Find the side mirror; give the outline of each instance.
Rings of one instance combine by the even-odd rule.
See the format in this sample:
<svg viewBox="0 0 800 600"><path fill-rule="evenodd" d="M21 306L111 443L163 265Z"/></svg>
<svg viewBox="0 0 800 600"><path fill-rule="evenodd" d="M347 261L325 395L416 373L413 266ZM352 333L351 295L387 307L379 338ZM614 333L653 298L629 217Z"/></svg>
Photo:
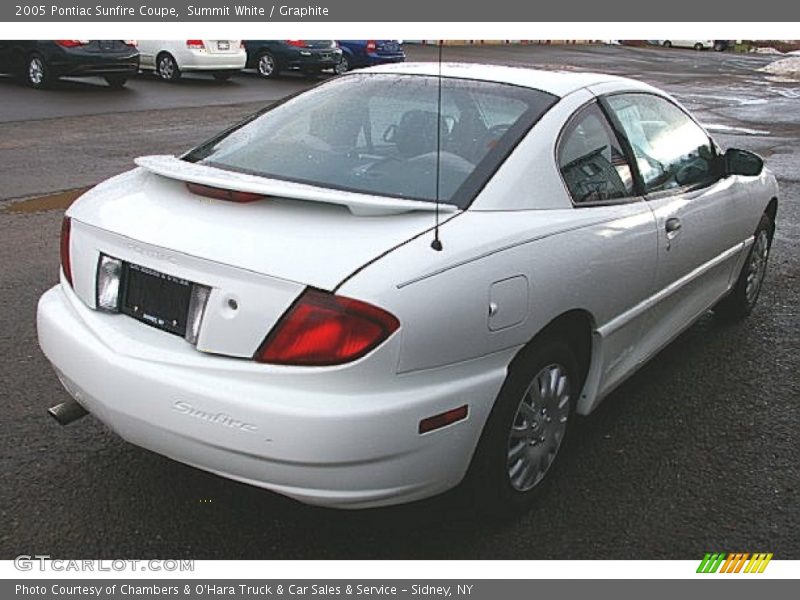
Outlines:
<svg viewBox="0 0 800 600"><path fill-rule="evenodd" d="M730 148L725 152L724 159L725 171L726 175L758 176L762 172L764 165L763 159L754 153L745 150Z"/></svg>

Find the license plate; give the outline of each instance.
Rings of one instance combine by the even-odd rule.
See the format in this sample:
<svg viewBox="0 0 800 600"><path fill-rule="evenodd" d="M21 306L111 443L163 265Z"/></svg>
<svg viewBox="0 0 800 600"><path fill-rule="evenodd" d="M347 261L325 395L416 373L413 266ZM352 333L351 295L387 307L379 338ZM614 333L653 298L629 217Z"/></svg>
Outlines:
<svg viewBox="0 0 800 600"><path fill-rule="evenodd" d="M226 42L219 42L218 41L217 46L219 50L226 50L226 51L230 49L230 45L229 42L225 41Z"/></svg>
<svg viewBox="0 0 800 600"><path fill-rule="evenodd" d="M186 331L186 323L192 287L192 282L131 263L124 263L122 280L123 284L121 308L121 312L130 316L151 326L183 337Z"/></svg>

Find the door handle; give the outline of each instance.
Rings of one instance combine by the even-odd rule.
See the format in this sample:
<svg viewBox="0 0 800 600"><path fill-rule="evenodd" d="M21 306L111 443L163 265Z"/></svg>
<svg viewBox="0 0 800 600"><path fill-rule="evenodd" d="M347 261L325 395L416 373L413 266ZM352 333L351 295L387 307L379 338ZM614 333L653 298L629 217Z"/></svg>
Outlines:
<svg viewBox="0 0 800 600"><path fill-rule="evenodd" d="M665 225L666 234L668 239L670 240L677 236L681 229L682 225L681 220L675 217L673 217L666 220Z"/></svg>

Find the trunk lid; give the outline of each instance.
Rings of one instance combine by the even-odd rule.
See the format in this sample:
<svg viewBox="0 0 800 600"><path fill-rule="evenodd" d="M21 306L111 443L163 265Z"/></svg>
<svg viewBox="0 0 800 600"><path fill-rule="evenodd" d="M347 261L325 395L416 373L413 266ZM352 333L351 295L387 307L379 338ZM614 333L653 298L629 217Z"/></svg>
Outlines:
<svg viewBox="0 0 800 600"><path fill-rule="evenodd" d="M203 40L206 49L209 54L237 54L240 50L240 40Z"/></svg>
<svg viewBox="0 0 800 600"><path fill-rule="evenodd" d="M307 48L312 49L324 49L331 50L335 48L335 42L331 40L304 40Z"/></svg>
<svg viewBox="0 0 800 600"><path fill-rule="evenodd" d="M355 215L347 205L319 199L308 201L299 198L293 184L286 184L286 189L296 198L274 197L246 204L213 199L191 193L185 183L198 177L167 177L139 168L107 181L88 192L70 208L69 215L77 221L145 245L271 277L331 291L354 271L409 239L431 229L434 224L433 203L412 203L426 206L421 210L406 208L407 212L366 217ZM273 193L279 191L281 182L264 179ZM367 201L379 203L382 199L366 196ZM409 202L385 199L387 203ZM450 205L442 205L446 213Z"/></svg>

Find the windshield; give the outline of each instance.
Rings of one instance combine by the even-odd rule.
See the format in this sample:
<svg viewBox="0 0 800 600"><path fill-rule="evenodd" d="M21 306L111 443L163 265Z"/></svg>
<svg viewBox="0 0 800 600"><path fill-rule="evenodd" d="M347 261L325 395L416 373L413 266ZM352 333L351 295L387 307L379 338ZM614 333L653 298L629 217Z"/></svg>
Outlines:
<svg viewBox="0 0 800 600"><path fill-rule="evenodd" d="M246 123L211 140L187 154L185 160L229 170L341 190L426 201L436 201L438 161L438 199L465 209L530 127L555 103L557 97L534 89L498 83L450 78L441 79L441 111L437 110L439 102L438 78L428 76L388 74L353 74L333 80L279 104Z"/></svg>

